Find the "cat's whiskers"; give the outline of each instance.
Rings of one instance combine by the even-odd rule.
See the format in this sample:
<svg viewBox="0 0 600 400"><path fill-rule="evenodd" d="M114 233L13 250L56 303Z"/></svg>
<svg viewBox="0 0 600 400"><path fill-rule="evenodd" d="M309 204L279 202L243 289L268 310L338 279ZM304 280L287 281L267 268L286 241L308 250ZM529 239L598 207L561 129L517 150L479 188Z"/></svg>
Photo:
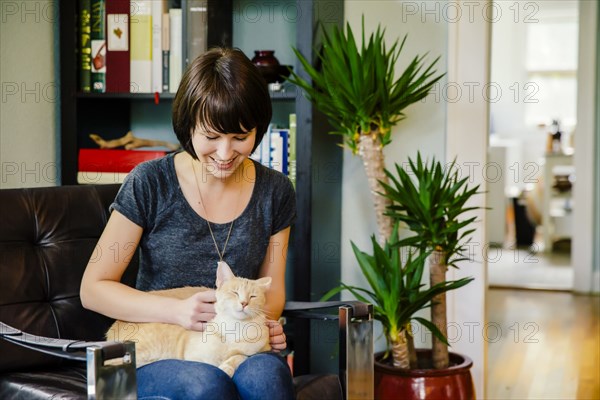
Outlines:
<svg viewBox="0 0 600 400"><path fill-rule="evenodd" d="M266 318L266 311L261 308L254 306L249 306L244 309L244 312L252 317L259 317Z"/></svg>

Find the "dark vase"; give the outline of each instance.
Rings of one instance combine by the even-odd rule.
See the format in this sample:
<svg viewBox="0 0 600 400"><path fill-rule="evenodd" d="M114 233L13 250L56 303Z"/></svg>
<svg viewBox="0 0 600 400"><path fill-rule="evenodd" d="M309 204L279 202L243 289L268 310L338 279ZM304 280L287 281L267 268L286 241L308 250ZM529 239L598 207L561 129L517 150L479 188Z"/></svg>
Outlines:
<svg viewBox="0 0 600 400"><path fill-rule="evenodd" d="M263 77L267 83L273 83L281 80L279 77L280 63L274 55L275 51L273 50L255 50L255 56L251 59L252 63L256 66Z"/></svg>
<svg viewBox="0 0 600 400"><path fill-rule="evenodd" d="M427 399L446 400L475 400L475 392L471 374L472 360L466 356L450 352L450 366L446 369L432 369L431 350L423 349L417 349L420 369L406 370L393 367L390 363L383 360L384 352L375 354L375 399L381 400L388 399L421 400Z"/></svg>

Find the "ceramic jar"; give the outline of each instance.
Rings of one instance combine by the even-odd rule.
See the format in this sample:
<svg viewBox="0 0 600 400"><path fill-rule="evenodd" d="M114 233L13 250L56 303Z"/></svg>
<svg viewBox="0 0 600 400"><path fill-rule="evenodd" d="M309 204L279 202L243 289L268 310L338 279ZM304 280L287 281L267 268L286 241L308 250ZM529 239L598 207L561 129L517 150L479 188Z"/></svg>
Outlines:
<svg viewBox="0 0 600 400"><path fill-rule="evenodd" d="M251 59L252 63L256 66L267 83L273 83L281 80L279 76L280 63L274 55L275 51L273 50L255 50L255 56Z"/></svg>

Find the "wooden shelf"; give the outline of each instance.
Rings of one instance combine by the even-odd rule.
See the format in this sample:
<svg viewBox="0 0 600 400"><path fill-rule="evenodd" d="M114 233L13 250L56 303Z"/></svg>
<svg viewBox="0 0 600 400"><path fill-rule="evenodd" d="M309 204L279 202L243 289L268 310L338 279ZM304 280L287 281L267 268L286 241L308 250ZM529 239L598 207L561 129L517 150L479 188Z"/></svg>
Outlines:
<svg viewBox="0 0 600 400"><path fill-rule="evenodd" d="M153 100L156 94L152 93L84 93L80 92L75 95L79 99L119 99L142 100ZM172 99L175 97L175 93L159 93L159 99Z"/></svg>
<svg viewBox="0 0 600 400"><path fill-rule="evenodd" d="M542 227L544 246L544 250L548 252L552 251L552 244L554 239L557 239L556 224L555 218L568 216L571 213L566 210L557 214L553 205L554 200L559 201L567 201L573 194L572 190L562 193L553 188L552 186L556 172L555 169L568 167L573 168L573 154L556 154L552 153L545 155L543 169L543 190Z"/></svg>

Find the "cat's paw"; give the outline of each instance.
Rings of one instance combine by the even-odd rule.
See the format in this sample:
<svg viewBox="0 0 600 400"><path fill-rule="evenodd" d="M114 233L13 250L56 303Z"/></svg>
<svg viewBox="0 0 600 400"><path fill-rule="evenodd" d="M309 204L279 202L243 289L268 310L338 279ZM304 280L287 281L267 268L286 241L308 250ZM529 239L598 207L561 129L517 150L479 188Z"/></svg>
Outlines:
<svg viewBox="0 0 600 400"><path fill-rule="evenodd" d="M230 365L226 365L222 364L219 368L225 372L230 378L232 378L235 372L235 368Z"/></svg>

